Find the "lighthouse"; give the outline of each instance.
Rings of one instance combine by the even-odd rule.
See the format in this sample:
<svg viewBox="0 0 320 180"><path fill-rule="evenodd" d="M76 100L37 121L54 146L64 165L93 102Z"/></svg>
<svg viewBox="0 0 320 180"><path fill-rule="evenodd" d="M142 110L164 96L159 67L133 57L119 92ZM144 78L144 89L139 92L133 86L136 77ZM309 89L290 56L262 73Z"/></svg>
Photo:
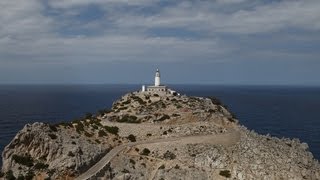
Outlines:
<svg viewBox="0 0 320 180"><path fill-rule="evenodd" d="M155 74L154 85L147 86L147 87L144 85L142 85L142 88L140 92L145 93L151 94L154 93L158 95L164 95L168 94L175 95L181 95L178 93L176 93L176 91L170 89L166 86L162 84L161 85L160 77L160 73L159 69L157 69Z"/></svg>
<svg viewBox="0 0 320 180"><path fill-rule="evenodd" d="M155 79L155 85L153 85L157 87L160 86L160 73L159 69L156 70Z"/></svg>

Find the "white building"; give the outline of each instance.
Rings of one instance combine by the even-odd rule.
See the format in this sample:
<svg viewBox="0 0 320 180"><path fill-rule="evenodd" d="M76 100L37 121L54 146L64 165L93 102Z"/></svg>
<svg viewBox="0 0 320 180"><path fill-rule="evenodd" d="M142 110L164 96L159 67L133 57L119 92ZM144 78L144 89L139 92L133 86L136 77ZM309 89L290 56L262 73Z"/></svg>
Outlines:
<svg viewBox="0 0 320 180"><path fill-rule="evenodd" d="M160 92L158 91L163 92L167 92L167 87L163 85L161 85L160 74L160 72L158 68L155 74L155 78L154 85L152 86L147 86L146 91L151 92L157 91Z"/></svg>
<svg viewBox="0 0 320 180"><path fill-rule="evenodd" d="M142 90L140 91L145 92L160 92L172 94L175 94L180 95L175 91L170 89L166 86L161 84L161 78L159 69L157 69L155 75L154 85L150 86L147 86L147 88L144 84L142 87Z"/></svg>

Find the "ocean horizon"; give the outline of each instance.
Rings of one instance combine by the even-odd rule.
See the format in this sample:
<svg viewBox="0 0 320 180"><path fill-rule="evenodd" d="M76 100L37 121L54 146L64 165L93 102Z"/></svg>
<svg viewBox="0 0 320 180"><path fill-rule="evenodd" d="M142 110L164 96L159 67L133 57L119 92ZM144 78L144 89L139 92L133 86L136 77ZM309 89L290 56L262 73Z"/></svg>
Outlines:
<svg viewBox="0 0 320 180"><path fill-rule="evenodd" d="M300 141L308 143L310 150L316 159L320 160L320 121L318 107L320 107L320 86L274 85L215 85L193 84L172 84L168 85L182 94L193 96L204 96L202 97L214 96L220 99L236 116L240 123L250 129L262 134L269 134L281 138L298 138ZM12 85L0 85L0 152L2 152L5 146L12 140L15 135L25 124L35 122L56 123L70 121L82 117L88 112L94 113L101 109L111 108L112 103L126 93L133 91L140 90L141 85L135 84L89 84L84 85L76 84L69 85L65 84L31 85Z"/></svg>

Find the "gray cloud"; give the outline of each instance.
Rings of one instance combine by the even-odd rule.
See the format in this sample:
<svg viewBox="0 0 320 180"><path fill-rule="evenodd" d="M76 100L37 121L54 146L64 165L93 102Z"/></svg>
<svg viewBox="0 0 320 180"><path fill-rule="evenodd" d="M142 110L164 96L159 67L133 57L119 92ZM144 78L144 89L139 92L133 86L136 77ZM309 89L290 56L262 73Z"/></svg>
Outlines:
<svg viewBox="0 0 320 180"><path fill-rule="evenodd" d="M271 3L262 3L258 1L234 0L200 1L183 1L169 5L158 5L156 0L140 0L136 1L122 0L48 0L46 4L39 0L32 0L24 1L13 0L0 2L0 22L1 26L0 31L0 63L6 61L19 62L54 63L73 63L111 61L137 61L141 62L160 61L217 61L237 56L237 52L245 51L249 52L248 48L254 48L254 43L258 43L259 39L254 37L249 37L247 41L255 42L245 50L242 45L229 37L236 36L275 33L285 30L296 29L300 31L314 31L319 32L320 26L320 1L316 0L300 1L296 0L275 1ZM101 18L83 22L82 18L76 18L87 5L97 5L105 14ZM172 35L168 38L151 33L155 30L164 31L168 29L172 29L194 33L198 36L188 38L188 34L183 37ZM144 12L143 8L157 9L149 13ZM265 52L277 51L268 47ZM249 57L242 52L242 58ZM51 10L55 15L45 12ZM71 33L65 33L67 28ZM93 34L81 32L93 32ZM284 58L284 54L278 57ZM307 57L316 55L310 54Z"/></svg>

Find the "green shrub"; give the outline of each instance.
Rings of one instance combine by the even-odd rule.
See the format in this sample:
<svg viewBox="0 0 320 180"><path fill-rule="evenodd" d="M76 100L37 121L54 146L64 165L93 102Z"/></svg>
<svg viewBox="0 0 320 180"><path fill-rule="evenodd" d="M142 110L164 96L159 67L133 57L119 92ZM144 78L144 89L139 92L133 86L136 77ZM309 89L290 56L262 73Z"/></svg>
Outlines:
<svg viewBox="0 0 320 180"><path fill-rule="evenodd" d="M231 176L231 174L229 170L223 170L221 171L220 171L219 175L223 176L227 178L230 178Z"/></svg>
<svg viewBox="0 0 320 180"><path fill-rule="evenodd" d="M48 134L48 136L52 139L57 139L57 136L54 134L50 134L52 133Z"/></svg>
<svg viewBox="0 0 320 180"><path fill-rule="evenodd" d="M107 136L107 133L105 131L101 130L100 129L98 133L99 137Z"/></svg>
<svg viewBox="0 0 320 180"><path fill-rule="evenodd" d="M0 179L2 176L3 178L5 174L1 171L0 172Z"/></svg>
<svg viewBox="0 0 320 180"><path fill-rule="evenodd" d="M116 126L104 126L105 130L110 133L117 135L119 131L119 128Z"/></svg>
<svg viewBox="0 0 320 180"><path fill-rule="evenodd" d="M99 144L101 144L101 141L97 139L95 139L95 142Z"/></svg>
<svg viewBox="0 0 320 180"><path fill-rule="evenodd" d="M136 116L126 115L124 116L120 119L116 120L119 122L134 123L140 123L141 121L137 119L137 117Z"/></svg>
<svg viewBox="0 0 320 180"><path fill-rule="evenodd" d="M29 170L27 174L25 176L25 180L32 180L35 175L35 173L33 171Z"/></svg>
<svg viewBox="0 0 320 180"><path fill-rule="evenodd" d="M17 179L18 180L25 180L25 177L22 175L20 173Z"/></svg>
<svg viewBox="0 0 320 180"><path fill-rule="evenodd" d="M56 127L57 126L51 125L49 125L49 127L52 131L57 132L58 131Z"/></svg>
<svg viewBox="0 0 320 180"><path fill-rule="evenodd" d="M146 155L147 157L150 153L150 150L146 148L145 147L141 153L141 155Z"/></svg>
<svg viewBox="0 0 320 180"><path fill-rule="evenodd" d="M76 130L80 135L81 131L84 131L84 126L80 121L76 123L78 124L76 125L75 126Z"/></svg>
<svg viewBox="0 0 320 180"><path fill-rule="evenodd" d="M73 152L71 151L69 151L68 154L68 156L73 157L75 156Z"/></svg>
<svg viewBox="0 0 320 180"><path fill-rule="evenodd" d="M13 171L12 170L8 170L10 171L6 172L5 176L6 180L15 180L16 179L14 175L13 176Z"/></svg>
<svg viewBox="0 0 320 180"><path fill-rule="evenodd" d="M12 157L13 160L17 163L28 167L32 167L34 163L32 157L30 155L26 156L15 155L15 153Z"/></svg>
<svg viewBox="0 0 320 180"><path fill-rule="evenodd" d="M127 138L132 142L136 142L136 137L132 134L130 134Z"/></svg>
<svg viewBox="0 0 320 180"><path fill-rule="evenodd" d="M154 121L163 121L167 119L170 119L170 116L165 114L159 119Z"/></svg>
<svg viewBox="0 0 320 180"><path fill-rule="evenodd" d="M131 164L135 165L136 162L132 159L129 160Z"/></svg>
<svg viewBox="0 0 320 180"><path fill-rule="evenodd" d="M84 131L84 135L88 137L92 137L94 135L86 131Z"/></svg>
<svg viewBox="0 0 320 180"><path fill-rule="evenodd" d="M166 160L167 159L171 160L176 158L176 155L173 153L169 151L166 151L163 156Z"/></svg>
<svg viewBox="0 0 320 180"><path fill-rule="evenodd" d="M48 164L44 164L44 163L39 162L35 164L34 167L34 168L39 170L46 169L50 166Z"/></svg>

